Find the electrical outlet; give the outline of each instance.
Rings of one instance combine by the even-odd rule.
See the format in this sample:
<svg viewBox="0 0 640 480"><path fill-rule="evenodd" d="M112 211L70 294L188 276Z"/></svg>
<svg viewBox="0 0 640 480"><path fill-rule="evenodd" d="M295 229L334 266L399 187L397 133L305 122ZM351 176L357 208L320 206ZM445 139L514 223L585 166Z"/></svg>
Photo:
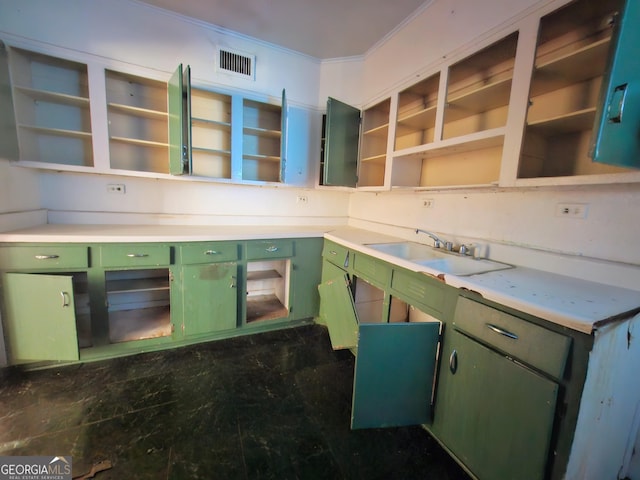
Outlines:
<svg viewBox="0 0 640 480"><path fill-rule="evenodd" d="M107 187L107 192L113 194L124 194L126 193L125 184L108 184Z"/></svg>
<svg viewBox="0 0 640 480"><path fill-rule="evenodd" d="M561 217L571 218L578 219L584 219L587 217L588 205L589 204L558 203L556 207L556 216Z"/></svg>
<svg viewBox="0 0 640 480"><path fill-rule="evenodd" d="M308 202L308 197L305 195L298 195L296 201L296 203L301 204L307 204Z"/></svg>
<svg viewBox="0 0 640 480"><path fill-rule="evenodd" d="M424 198L426 199L422 199L422 206L425 208L432 208L434 205L434 199L430 198Z"/></svg>

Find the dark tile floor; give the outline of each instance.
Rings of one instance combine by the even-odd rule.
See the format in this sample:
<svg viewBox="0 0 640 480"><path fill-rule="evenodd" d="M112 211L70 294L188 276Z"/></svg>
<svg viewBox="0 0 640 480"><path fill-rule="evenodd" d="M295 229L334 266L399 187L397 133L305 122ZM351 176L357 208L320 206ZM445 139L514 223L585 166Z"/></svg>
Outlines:
<svg viewBox="0 0 640 480"><path fill-rule="evenodd" d="M325 328L318 326L302 327L94 363L31 372L9 369L0 372L0 455L73 455L74 477L88 471L94 462L109 459L114 468L97 474L96 479L400 479L463 480L468 478L427 433L418 427L351 431L349 427L354 359L349 352L332 352Z"/></svg>

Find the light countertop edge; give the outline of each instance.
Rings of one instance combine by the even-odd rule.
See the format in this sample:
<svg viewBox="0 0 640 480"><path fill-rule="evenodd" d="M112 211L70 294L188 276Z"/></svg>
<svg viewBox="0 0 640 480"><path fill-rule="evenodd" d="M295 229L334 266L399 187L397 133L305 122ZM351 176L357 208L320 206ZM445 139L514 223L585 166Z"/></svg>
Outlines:
<svg viewBox="0 0 640 480"><path fill-rule="evenodd" d="M509 269L461 277L453 275L438 275L449 285L474 291L486 299L582 333L591 334L599 324L608 322L613 318L625 318L625 314L631 316L640 309L640 292L628 289L524 267L515 266ZM403 239L364 230L345 227L326 233L324 237L347 247L414 271L436 276L441 272L395 257L389 256L367 247L367 244L378 243L403 242Z"/></svg>

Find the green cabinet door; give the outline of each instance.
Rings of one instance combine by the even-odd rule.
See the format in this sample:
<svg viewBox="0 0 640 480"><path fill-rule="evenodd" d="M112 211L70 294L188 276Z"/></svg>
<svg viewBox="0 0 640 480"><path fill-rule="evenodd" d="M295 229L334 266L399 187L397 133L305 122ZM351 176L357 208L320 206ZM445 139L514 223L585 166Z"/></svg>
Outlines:
<svg viewBox="0 0 640 480"><path fill-rule="evenodd" d="M611 47L612 51L603 81L600 102L600 108L597 115L591 154L594 161L626 167L640 167L640 70L637 65L640 52L640 29L638 23L640 16L640 3L636 0L627 0L622 12L617 20L616 29Z"/></svg>
<svg viewBox="0 0 640 480"><path fill-rule="evenodd" d="M353 390L351 428L356 429L425 424L431 422L432 404L432 395L436 369L440 326L439 322L412 323L360 324Z"/></svg>
<svg viewBox="0 0 640 480"><path fill-rule="evenodd" d="M354 302L350 287L349 279L346 273L339 273L336 267L336 276L320 284L318 288L320 297L322 322L327 325L331 343L334 350L355 348L357 346L358 326L357 316Z"/></svg>
<svg viewBox="0 0 640 480"><path fill-rule="evenodd" d="M17 130L15 122L14 109L10 78L7 48L4 43L0 40L0 112L3 112L0 116L0 158L12 160L17 160L19 155L18 148Z"/></svg>
<svg viewBox="0 0 640 480"><path fill-rule="evenodd" d="M288 109L285 88L282 91L281 120L281 136L280 155L281 157L280 164L279 181L285 184L286 180L287 154L287 145Z"/></svg>
<svg viewBox="0 0 640 480"><path fill-rule="evenodd" d="M174 175L191 174L191 156L190 149L191 145L190 84L190 67L188 66L183 70L182 64L180 64L170 79L167 85L168 99L167 105L168 111L169 139L169 172Z"/></svg>
<svg viewBox="0 0 640 480"><path fill-rule="evenodd" d="M70 361L79 359L79 354L72 280L72 276L9 273L5 277L4 292L7 317L5 323L7 332L11 363L15 364L33 361L51 360Z"/></svg>
<svg viewBox="0 0 640 480"><path fill-rule="evenodd" d="M325 185L355 187L357 182L358 153L360 128L360 110L330 97L327 103L324 170L323 175Z"/></svg>
<svg viewBox="0 0 640 480"><path fill-rule="evenodd" d="M558 388L557 384L547 379L486 347L455 330L445 332L445 345L432 429L435 434L475 476L483 480L527 479L538 480L544 478L554 418Z"/></svg>
<svg viewBox="0 0 640 480"><path fill-rule="evenodd" d="M183 333L188 336L233 329L237 327L237 309L238 301L237 278L238 265L234 262L197 265L186 265L182 267L182 287Z"/></svg>

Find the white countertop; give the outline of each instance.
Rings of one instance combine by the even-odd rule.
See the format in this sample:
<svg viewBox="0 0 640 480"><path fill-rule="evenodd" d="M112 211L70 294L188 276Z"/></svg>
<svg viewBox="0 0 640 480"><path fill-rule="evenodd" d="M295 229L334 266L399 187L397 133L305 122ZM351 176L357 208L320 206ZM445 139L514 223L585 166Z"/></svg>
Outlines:
<svg viewBox="0 0 640 480"><path fill-rule="evenodd" d="M414 271L437 276L448 284L458 288L464 288L478 293L487 299L572 329L589 334L600 325L621 318L625 318L640 309L640 291L628 289L534 269L515 266L509 269L461 277L440 274L436 271L423 266L378 252L366 245L373 243L400 242L404 239L348 227L344 227L328 232L324 237L349 247L390 262Z"/></svg>
<svg viewBox="0 0 640 480"><path fill-rule="evenodd" d="M329 226L248 226L192 225L82 225L46 224L29 228L0 233L0 242L69 243L172 242L235 240L322 237L325 232L334 228Z"/></svg>

